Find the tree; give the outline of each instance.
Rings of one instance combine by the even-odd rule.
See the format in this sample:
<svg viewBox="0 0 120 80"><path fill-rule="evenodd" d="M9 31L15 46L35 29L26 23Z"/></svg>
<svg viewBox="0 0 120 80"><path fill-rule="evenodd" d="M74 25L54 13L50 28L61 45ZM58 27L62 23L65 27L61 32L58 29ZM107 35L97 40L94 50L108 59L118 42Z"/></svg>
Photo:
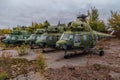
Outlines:
<svg viewBox="0 0 120 80"><path fill-rule="evenodd" d="M103 21L101 20L99 20L99 16L98 9L96 9L95 7L90 9L92 10L90 12L88 9L89 20L88 20L90 25L93 30L100 31L107 31L105 29L105 25Z"/></svg>
<svg viewBox="0 0 120 80"><path fill-rule="evenodd" d="M44 20L43 26L46 27L50 26L50 23L46 20L45 22Z"/></svg>
<svg viewBox="0 0 120 80"><path fill-rule="evenodd" d="M108 25L114 28L115 30L120 31L120 13L119 13L116 11L111 11L111 16L108 20Z"/></svg>
<svg viewBox="0 0 120 80"><path fill-rule="evenodd" d="M9 34L13 33L12 32L12 30L10 29L0 29L0 35Z"/></svg>
<svg viewBox="0 0 120 80"><path fill-rule="evenodd" d="M43 25L45 29L46 31L49 25L50 27L50 23L46 20L43 24Z"/></svg>
<svg viewBox="0 0 120 80"><path fill-rule="evenodd" d="M112 27L115 31L115 33L114 34L118 36L120 39L120 34L119 36L120 32L120 13L116 11L111 11L111 16L108 20L108 25Z"/></svg>
<svg viewBox="0 0 120 80"><path fill-rule="evenodd" d="M90 9L92 10L90 12L88 9L88 14L90 19L88 20L93 21L99 20L99 16L98 9L95 8L95 7Z"/></svg>

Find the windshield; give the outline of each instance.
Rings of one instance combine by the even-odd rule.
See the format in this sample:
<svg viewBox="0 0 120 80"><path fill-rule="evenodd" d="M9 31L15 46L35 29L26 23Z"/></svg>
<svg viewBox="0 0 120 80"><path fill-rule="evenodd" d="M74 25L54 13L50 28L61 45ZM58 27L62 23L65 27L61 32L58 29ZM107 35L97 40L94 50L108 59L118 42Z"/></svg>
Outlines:
<svg viewBox="0 0 120 80"><path fill-rule="evenodd" d="M41 36L37 36L36 40L37 38L37 40L41 38Z"/></svg>
<svg viewBox="0 0 120 80"><path fill-rule="evenodd" d="M47 36L45 35L41 35L40 40L46 40Z"/></svg>
<svg viewBox="0 0 120 80"><path fill-rule="evenodd" d="M15 36L11 36L9 35L5 38L8 39L15 40L17 38Z"/></svg>
<svg viewBox="0 0 120 80"><path fill-rule="evenodd" d="M61 40L73 40L73 34L68 34L64 33L61 37Z"/></svg>
<svg viewBox="0 0 120 80"><path fill-rule="evenodd" d="M6 35L6 39L10 39L10 38L9 34L7 37Z"/></svg>
<svg viewBox="0 0 120 80"><path fill-rule="evenodd" d="M11 40L15 40L17 38L15 36L11 36Z"/></svg>
<svg viewBox="0 0 120 80"><path fill-rule="evenodd" d="M30 38L31 39L35 39L37 37L35 35L31 35Z"/></svg>

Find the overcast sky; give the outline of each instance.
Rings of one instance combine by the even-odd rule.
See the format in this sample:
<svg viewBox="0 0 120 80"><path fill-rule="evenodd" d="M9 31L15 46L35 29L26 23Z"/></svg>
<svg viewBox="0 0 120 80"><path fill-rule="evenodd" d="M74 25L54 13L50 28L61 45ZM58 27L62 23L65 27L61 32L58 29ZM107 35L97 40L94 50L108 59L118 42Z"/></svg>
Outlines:
<svg viewBox="0 0 120 80"><path fill-rule="evenodd" d="M88 9L90 9L95 6L99 11L100 15L100 18L106 21L109 16L110 18L110 10L115 10L119 11L120 9L120 0L0 0L0 29L3 28L11 28L17 25L26 26L31 25L31 22L38 22L38 23L42 22L46 20L48 20L52 23L50 24L57 24L59 20L63 23L69 23L67 22L71 21L75 20L78 13L86 13Z"/></svg>

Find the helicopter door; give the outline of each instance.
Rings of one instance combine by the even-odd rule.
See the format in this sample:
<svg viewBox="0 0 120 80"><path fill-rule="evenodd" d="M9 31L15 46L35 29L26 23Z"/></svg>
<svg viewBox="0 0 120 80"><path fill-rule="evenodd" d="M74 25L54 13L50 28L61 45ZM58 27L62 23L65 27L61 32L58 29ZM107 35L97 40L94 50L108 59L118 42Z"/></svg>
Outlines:
<svg viewBox="0 0 120 80"><path fill-rule="evenodd" d="M79 34L75 34L74 41L74 45L75 47L79 47L80 43L80 35Z"/></svg>
<svg viewBox="0 0 120 80"><path fill-rule="evenodd" d="M89 43L92 48L94 41L93 40L93 36L91 35L89 35Z"/></svg>
<svg viewBox="0 0 120 80"><path fill-rule="evenodd" d="M83 35L83 39L84 43L82 44L84 44L84 48L87 48L89 44L88 45L88 40L87 35Z"/></svg>

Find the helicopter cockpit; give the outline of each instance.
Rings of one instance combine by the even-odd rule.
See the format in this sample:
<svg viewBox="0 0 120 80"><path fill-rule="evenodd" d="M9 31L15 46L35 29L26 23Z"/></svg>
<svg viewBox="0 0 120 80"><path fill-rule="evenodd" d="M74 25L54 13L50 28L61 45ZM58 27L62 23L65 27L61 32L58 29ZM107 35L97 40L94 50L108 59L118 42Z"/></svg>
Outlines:
<svg viewBox="0 0 120 80"><path fill-rule="evenodd" d="M78 15L76 21L73 21L70 26L72 31L91 31L91 29L87 21L87 16L83 14L82 15Z"/></svg>
<svg viewBox="0 0 120 80"><path fill-rule="evenodd" d="M61 37L60 41L61 40L73 40L73 34L68 34L64 33Z"/></svg>

